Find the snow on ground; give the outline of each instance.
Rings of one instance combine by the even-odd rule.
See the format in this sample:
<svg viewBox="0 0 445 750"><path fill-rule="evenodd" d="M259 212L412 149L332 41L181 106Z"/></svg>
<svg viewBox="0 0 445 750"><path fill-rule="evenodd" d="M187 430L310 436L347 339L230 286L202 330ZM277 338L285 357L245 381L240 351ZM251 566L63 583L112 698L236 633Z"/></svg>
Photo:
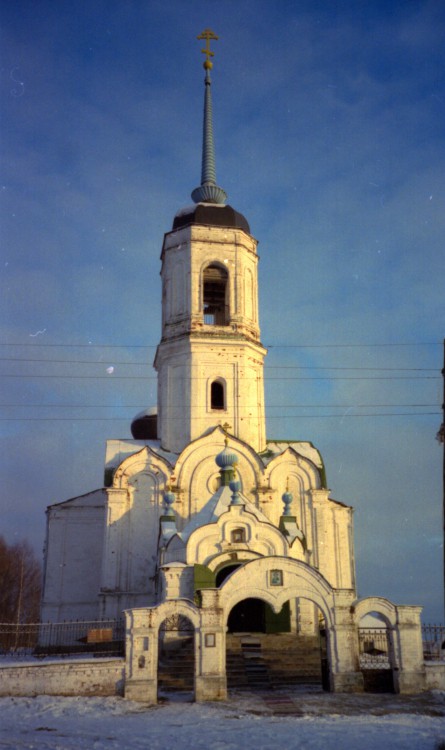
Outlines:
<svg viewBox="0 0 445 750"><path fill-rule="evenodd" d="M445 695L441 693L425 694L416 698L396 696L362 696L294 694L275 695L271 704L267 696L241 693L226 702L199 705L178 700L150 707L116 698L75 698L42 696L31 698L0 698L0 747L15 750L159 750L237 750L248 747L257 750L400 750L439 750L441 741L445 742Z"/></svg>

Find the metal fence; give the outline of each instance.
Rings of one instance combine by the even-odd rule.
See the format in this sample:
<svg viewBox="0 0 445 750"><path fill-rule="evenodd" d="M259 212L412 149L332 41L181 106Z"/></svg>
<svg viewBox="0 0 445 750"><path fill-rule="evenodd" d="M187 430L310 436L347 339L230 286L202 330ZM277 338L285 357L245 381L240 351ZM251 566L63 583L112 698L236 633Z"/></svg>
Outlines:
<svg viewBox="0 0 445 750"><path fill-rule="evenodd" d="M108 619L110 620L67 621L59 623L36 623L26 624L0 623L0 657L10 656L14 657L33 656L41 657L50 656L73 656L78 655L109 656L125 656L125 625L123 619ZM359 628L360 665L362 669L390 669L389 646L389 634L386 628ZM445 625L423 625L422 629L424 660L429 661L445 661ZM168 620L161 627L162 631L177 630L189 632L190 623L175 622Z"/></svg>
<svg viewBox="0 0 445 750"><path fill-rule="evenodd" d="M388 632L386 628L374 627L370 628L359 628L358 632L359 638L359 659L361 669L371 669L375 670L390 669L391 667L389 652L389 643Z"/></svg>
<svg viewBox="0 0 445 750"><path fill-rule="evenodd" d="M389 650L389 631L385 628L359 628L360 665L362 669L381 669L390 667ZM445 625L422 625L423 653L425 661L445 661Z"/></svg>
<svg viewBox="0 0 445 750"><path fill-rule="evenodd" d="M0 656L24 657L29 656L41 657L52 656L72 656L81 655L104 656L124 656L125 650L125 626L123 620L112 619L96 621L69 621L58 623L0 624Z"/></svg>
<svg viewBox="0 0 445 750"><path fill-rule="evenodd" d="M424 659L426 661L445 661L445 625L423 625L422 628L423 647Z"/></svg>

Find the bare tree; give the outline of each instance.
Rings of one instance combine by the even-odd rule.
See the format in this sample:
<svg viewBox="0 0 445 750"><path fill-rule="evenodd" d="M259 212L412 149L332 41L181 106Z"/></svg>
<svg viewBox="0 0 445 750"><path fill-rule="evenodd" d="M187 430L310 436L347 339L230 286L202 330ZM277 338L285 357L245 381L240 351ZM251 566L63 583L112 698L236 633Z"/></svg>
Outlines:
<svg viewBox="0 0 445 750"><path fill-rule="evenodd" d="M12 545L8 545L4 538L0 536L0 622L8 623L24 623L37 622L39 618L42 579L41 566L30 544L25 539Z"/></svg>

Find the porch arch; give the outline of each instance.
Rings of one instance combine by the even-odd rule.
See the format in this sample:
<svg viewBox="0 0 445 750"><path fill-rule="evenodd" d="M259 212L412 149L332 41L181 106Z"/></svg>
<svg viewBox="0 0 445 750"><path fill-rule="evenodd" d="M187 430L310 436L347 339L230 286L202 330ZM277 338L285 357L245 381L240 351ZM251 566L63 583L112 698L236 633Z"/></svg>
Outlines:
<svg viewBox="0 0 445 750"><path fill-rule="evenodd" d="M221 585L220 604L223 609L226 623L230 612L235 605L246 598L258 598L269 604L275 613L280 612L284 603L290 599L300 597L308 599L317 605L323 616L329 632L333 632L334 624L333 612L334 608L334 592L332 588L322 575L304 563L286 558L274 557L273 559L267 558L261 558L248 562L230 575L226 581ZM277 585L272 582L271 573L276 570L282 571L283 576L282 585Z"/></svg>
<svg viewBox="0 0 445 750"><path fill-rule="evenodd" d="M253 559L232 572L228 578L221 583L219 603L223 612L223 625L232 663L238 646L232 634L237 630L241 632L249 632L249 603L255 608L255 601L259 600L269 606L275 615L281 617L274 622L267 614L267 609L263 614L264 622L257 610L253 608L250 615L258 619L259 627L251 630L263 645L266 662L272 657L267 654L267 634L282 632L283 638L299 639L298 635L286 630L286 608L292 605L293 600L305 600L311 603L324 620L326 640L323 639L323 654L321 643L318 647L320 652L320 683L327 689L336 689L335 679L338 673L354 672L349 654L351 640L346 638L346 644L338 641L336 628L335 597L336 593L320 573L301 562L282 557ZM246 603L247 608L245 612L241 609L241 617L247 625L246 629L236 628L230 618L235 608L242 607L242 601ZM287 647L292 651L294 640Z"/></svg>

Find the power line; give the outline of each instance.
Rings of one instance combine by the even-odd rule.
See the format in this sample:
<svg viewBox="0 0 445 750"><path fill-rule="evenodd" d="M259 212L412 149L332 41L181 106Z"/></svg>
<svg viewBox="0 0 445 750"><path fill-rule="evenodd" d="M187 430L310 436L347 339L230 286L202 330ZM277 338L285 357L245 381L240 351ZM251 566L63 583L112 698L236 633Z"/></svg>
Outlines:
<svg viewBox="0 0 445 750"><path fill-rule="evenodd" d="M316 415L291 415L287 414L268 416L266 420L281 419L324 419L333 418L341 420L345 418L397 417L404 416L435 416L440 415L440 411L435 412L411 412L389 413L357 414L338 414ZM123 417L103 417L105 418L84 417L65 418L59 417L27 417L23 418L0 418L0 421L26 422L33 421L39 422L44 421L62 421L67 424L79 421L85 422L122 421L128 422L128 419ZM170 422L178 419L182 419L182 416L177 418L170 418ZM200 417L190 419L200 419Z"/></svg>
<svg viewBox="0 0 445 750"><path fill-rule="evenodd" d="M87 344L76 344L68 343L64 344L56 343L44 343L40 344L34 343L26 343L22 342L16 343L0 342L0 346L23 347L33 347L40 348L45 347L74 348L82 348L95 349L99 348L114 349L118 348L129 349L133 348L148 349L157 348L157 345L123 344L118 345L116 344L95 344L91 343Z"/></svg>
<svg viewBox="0 0 445 750"><path fill-rule="evenodd" d="M347 404L267 404L267 409L272 408L340 408L344 409L361 408L418 408L435 407L439 404ZM136 408L143 409L147 408L146 404L81 404L31 404L23 403L21 404L0 404L0 408L99 408L107 408L111 409L120 408ZM179 408L183 405L173 405L172 408ZM245 407L252 409L255 405ZM201 408L205 409L208 407L204 406Z"/></svg>
<svg viewBox="0 0 445 750"><path fill-rule="evenodd" d="M438 368L416 368L394 367L357 367L353 366L349 367L340 367L327 365L325 366L311 366L289 365L265 365L265 369L284 369L307 370L324 370L347 371L355 370L356 371L422 371L437 372Z"/></svg>
<svg viewBox="0 0 445 750"><path fill-rule="evenodd" d="M7 378L44 379L51 379L55 378L62 379L87 379L98 380L105 379L109 381L116 380L139 380L150 381L157 380L157 376L134 376L116 375L112 373L108 375L80 375L40 374L27 374L16 373L12 374L0 374L0 378ZM265 382L276 380L294 381L301 380L307 381L330 380L424 380L441 380L440 376L377 376L373 377L347 376L333 377L327 376L305 377L278 377L268 376ZM195 377L182 378L188 381L207 380L207 376Z"/></svg>
<svg viewBox="0 0 445 750"><path fill-rule="evenodd" d="M328 366L278 365L265 365L265 369L282 370L280 369L303 370L324 370L347 371L403 371L436 372L438 368L417 368L395 367L358 367L354 366L346 367ZM98 364L103 366L108 364L117 365L148 367L152 368L152 365L146 362L109 361L97 360L64 360L44 358L43 359L29 358L0 357L0 361L44 363L53 364Z"/></svg>
<svg viewBox="0 0 445 750"><path fill-rule="evenodd" d="M299 349L308 348L375 348L429 346L442 346L442 342L436 341L434 342L406 342L384 343L339 343L317 344L263 344L269 349L284 349L295 348ZM56 347L69 348L110 349L156 349L158 345L124 344L75 344L43 343L39 344L18 342L20 343L0 342L0 346L21 347Z"/></svg>

